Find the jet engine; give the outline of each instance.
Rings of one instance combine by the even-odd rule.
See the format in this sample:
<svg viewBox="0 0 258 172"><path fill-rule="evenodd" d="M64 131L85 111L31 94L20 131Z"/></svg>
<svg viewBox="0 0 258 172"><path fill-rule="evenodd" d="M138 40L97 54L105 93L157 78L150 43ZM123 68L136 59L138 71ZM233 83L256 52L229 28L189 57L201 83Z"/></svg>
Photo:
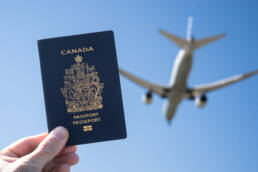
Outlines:
<svg viewBox="0 0 258 172"><path fill-rule="evenodd" d="M151 104L152 100L152 93L153 92L149 91L147 93L142 96L142 99L145 104Z"/></svg>
<svg viewBox="0 0 258 172"><path fill-rule="evenodd" d="M201 107L199 108L203 108L206 104L207 100L207 97L204 95L202 95L198 97L195 99L195 102L196 106Z"/></svg>

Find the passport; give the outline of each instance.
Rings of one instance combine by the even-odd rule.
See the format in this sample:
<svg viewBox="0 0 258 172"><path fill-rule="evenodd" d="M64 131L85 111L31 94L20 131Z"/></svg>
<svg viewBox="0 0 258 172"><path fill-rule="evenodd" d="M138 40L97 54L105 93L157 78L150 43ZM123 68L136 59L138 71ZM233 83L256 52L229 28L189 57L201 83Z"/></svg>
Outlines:
<svg viewBox="0 0 258 172"><path fill-rule="evenodd" d="M93 33L76 35L38 40L38 45L41 71L46 112L48 128L49 132L58 126L63 126L67 128L70 134L67 146L119 139L123 139L127 137L125 122L120 83L113 30Z"/></svg>

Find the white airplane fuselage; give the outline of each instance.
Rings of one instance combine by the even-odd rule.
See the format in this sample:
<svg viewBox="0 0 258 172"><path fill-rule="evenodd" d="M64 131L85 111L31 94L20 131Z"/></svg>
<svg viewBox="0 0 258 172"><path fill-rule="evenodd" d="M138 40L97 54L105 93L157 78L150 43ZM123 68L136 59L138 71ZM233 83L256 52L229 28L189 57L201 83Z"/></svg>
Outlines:
<svg viewBox="0 0 258 172"><path fill-rule="evenodd" d="M172 70L169 85L171 89L169 90L171 90L168 95L168 102L166 102L165 109L165 114L168 120L172 119L174 115L178 105L184 97L185 92L187 88L187 82L189 74L191 70L193 58L193 52L191 47L191 43L189 42L188 46L187 46L179 51L176 57Z"/></svg>

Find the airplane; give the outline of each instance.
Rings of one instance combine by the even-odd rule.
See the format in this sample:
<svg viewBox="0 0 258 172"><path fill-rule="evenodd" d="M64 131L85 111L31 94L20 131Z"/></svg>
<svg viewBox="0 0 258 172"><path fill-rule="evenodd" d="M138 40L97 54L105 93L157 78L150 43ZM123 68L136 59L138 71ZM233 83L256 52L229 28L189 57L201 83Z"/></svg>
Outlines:
<svg viewBox="0 0 258 172"><path fill-rule="evenodd" d="M191 33L193 17L189 17L188 22L186 35L186 39L180 37L160 29L160 33L176 44L180 49L176 57L172 70L170 80L168 86L163 86L149 82L138 77L120 68L119 69L120 74L143 87L149 90L147 92L143 97L143 101L147 104L150 104L152 101L152 94L155 93L163 98L168 98L164 108L166 119L169 124L175 116L178 106L182 100L186 99L195 100L196 106L202 108L206 105L207 99L206 94L210 92L232 84L258 74L258 69L244 74L241 74L214 82L206 84L199 85L192 87L188 87L187 82L189 74L191 70L193 58L193 52L198 49L212 42L225 37L225 34L221 34L214 36L197 40L195 40Z"/></svg>

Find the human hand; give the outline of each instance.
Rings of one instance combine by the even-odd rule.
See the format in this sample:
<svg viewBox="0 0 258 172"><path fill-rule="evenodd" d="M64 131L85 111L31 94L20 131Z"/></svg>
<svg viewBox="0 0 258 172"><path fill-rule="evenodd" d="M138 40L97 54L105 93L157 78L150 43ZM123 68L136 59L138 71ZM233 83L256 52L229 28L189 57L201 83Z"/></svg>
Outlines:
<svg viewBox="0 0 258 172"><path fill-rule="evenodd" d="M44 133L39 135L24 138L10 145L6 148L0 151L0 172L69 172L71 166L77 164L80 159L76 153L76 146L64 147L68 139L69 135L68 131L63 127L58 127L48 134Z"/></svg>

